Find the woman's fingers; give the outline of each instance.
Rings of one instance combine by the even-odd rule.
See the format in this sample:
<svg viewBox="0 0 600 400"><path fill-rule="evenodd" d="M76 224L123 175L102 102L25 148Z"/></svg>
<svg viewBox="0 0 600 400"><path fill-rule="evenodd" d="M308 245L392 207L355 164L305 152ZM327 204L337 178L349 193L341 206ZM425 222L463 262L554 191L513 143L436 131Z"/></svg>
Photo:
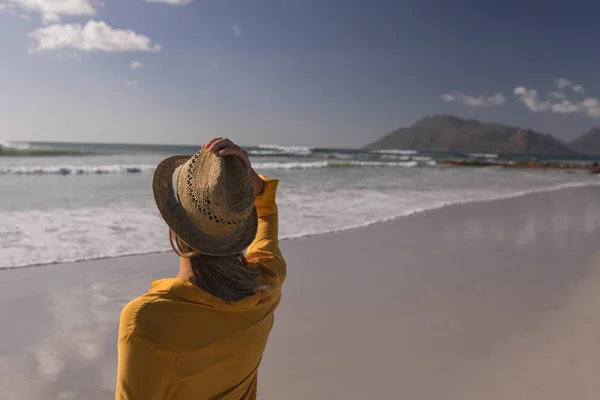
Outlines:
<svg viewBox="0 0 600 400"><path fill-rule="evenodd" d="M235 156L240 159L242 163L246 169L251 169L251 164L247 152L238 146L236 144L232 146L228 147L219 151L219 154L223 156Z"/></svg>
<svg viewBox="0 0 600 400"><path fill-rule="evenodd" d="M246 158L248 157L246 152L238 146L237 145L233 145L222 149L217 152L221 155L225 155L236 156L242 158Z"/></svg>
<svg viewBox="0 0 600 400"><path fill-rule="evenodd" d="M218 137L210 140L204 144L203 143L202 148L207 149L214 143L217 141L224 139L220 137Z"/></svg>
<svg viewBox="0 0 600 400"><path fill-rule="evenodd" d="M208 141L204 143L203 143L201 147L204 149L205 148L214 141L218 139L217 138L213 138Z"/></svg>
<svg viewBox="0 0 600 400"><path fill-rule="evenodd" d="M226 138L214 138L209 141L201 147L205 149L214 153L224 156L235 156L239 158L247 169L250 169L251 167L250 161L247 152L234 143L230 140Z"/></svg>
<svg viewBox="0 0 600 400"><path fill-rule="evenodd" d="M228 139L219 139L211 144L208 148L208 150L212 152L216 152L220 150L235 145Z"/></svg>
<svg viewBox="0 0 600 400"><path fill-rule="evenodd" d="M212 145L224 139L220 137L209 140L204 146L205 149L210 149Z"/></svg>
<svg viewBox="0 0 600 400"><path fill-rule="evenodd" d="M239 147L235 146L231 146L220 150L219 153L219 154L224 155L239 155Z"/></svg>

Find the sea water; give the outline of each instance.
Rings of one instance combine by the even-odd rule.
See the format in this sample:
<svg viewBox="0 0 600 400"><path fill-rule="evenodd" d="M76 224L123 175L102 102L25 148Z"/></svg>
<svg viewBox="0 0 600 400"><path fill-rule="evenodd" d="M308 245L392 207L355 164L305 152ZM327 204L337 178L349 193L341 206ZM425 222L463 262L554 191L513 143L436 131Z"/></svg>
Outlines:
<svg viewBox="0 0 600 400"><path fill-rule="evenodd" d="M151 192L151 179L154 168L162 159L175 154L194 154L198 146L177 146L46 143L14 143L9 145L22 148L32 147L45 149L44 156L0 157L0 269L165 251L169 249L167 228L155 208ZM261 174L280 179L278 195L281 238L290 238L354 228L452 204L512 197L534 192L558 190L562 188L600 184L600 179L585 173L488 168L460 168L437 165L441 158L518 160L532 157L528 156L501 157L495 154L441 154L399 150L371 151L263 145L248 148L254 168ZM64 150L82 151L82 155L52 155L54 150L59 154ZM577 157L568 161L587 161Z"/></svg>

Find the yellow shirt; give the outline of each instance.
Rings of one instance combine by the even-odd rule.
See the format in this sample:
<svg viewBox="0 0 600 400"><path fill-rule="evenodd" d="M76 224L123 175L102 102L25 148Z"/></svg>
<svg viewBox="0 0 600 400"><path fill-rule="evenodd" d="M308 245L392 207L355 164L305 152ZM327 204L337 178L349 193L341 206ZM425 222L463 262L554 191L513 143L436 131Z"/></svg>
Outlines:
<svg viewBox="0 0 600 400"><path fill-rule="evenodd" d="M236 302L228 303L203 291L188 281L175 278L164 279L154 282L149 292L129 303L123 310L121 315L118 340L118 368L116 400L151 400L256 399L257 372L274 319L274 311L280 302L281 286L286 274L286 265L278 246L278 218L275 197L278 180L264 178L265 184L263 193L257 197L255 202L259 219L257 236L246 252L249 264L261 268L265 281L272 289L268 292L261 292Z"/></svg>

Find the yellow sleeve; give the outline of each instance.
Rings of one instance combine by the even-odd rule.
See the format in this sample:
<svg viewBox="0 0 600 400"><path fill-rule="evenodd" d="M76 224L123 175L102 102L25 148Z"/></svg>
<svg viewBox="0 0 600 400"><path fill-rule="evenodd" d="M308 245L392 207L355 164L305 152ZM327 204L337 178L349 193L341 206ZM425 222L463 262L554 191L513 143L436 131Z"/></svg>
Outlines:
<svg viewBox="0 0 600 400"><path fill-rule="evenodd" d="M116 400L163 400L171 398L178 385L177 365L174 357L169 351L160 348L150 341L134 333L135 329L130 320L124 320L122 315L118 345L118 360L117 373ZM130 330L134 330L129 333L121 332ZM128 313L124 310L123 315Z"/></svg>
<svg viewBox="0 0 600 400"><path fill-rule="evenodd" d="M286 264L279 247L278 230L278 213L276 201L276 192L279 181L275 179L268 178L260 175L264 182L263 192L256 197L255 204L258 216L258 228L256 237L249 247L246 256L249 260L258 262L269 267L282 283L286 275Z"/></svg>

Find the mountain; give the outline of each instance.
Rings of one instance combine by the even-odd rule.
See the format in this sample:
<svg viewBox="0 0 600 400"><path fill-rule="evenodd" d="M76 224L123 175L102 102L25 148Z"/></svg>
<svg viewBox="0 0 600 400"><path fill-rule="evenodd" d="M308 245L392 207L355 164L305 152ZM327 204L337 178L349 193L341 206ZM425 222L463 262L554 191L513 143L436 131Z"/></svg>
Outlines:
<svg viewBox="0 0 600 400"><path fill-rule="evenodd" d="M588 132L582 135L570 143L571 148L582 153L589 154L600 154L600 126L596 126L591 128Z"/></svg>
<svg viewBox="0 0 600 400"><path fill-rule="evenodd" d="M393 149L435 151L477 152L486 153L518 153L541 154L572 154L576 153L568 145L547 134L537 133L530 129L526 129L499 124L485 123L473 119L469 120L450 115L435 115L423 118L408 128L400 128L372 143L366 146L366 149Z"/></svg>

